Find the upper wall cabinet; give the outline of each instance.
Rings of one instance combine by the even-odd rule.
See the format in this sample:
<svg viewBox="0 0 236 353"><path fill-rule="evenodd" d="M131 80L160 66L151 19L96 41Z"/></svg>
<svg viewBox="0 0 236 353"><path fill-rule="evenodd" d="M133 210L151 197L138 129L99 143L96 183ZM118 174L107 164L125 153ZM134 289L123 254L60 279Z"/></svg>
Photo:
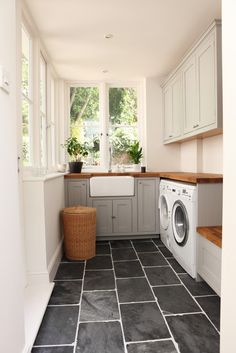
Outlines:
<svg viewBox="0 0 236 353"><path fill-rule="evenodd" d="M184 58L180 64L169 77L163 86L163 109L164 143L168 143L185 140L197 137L203 137L216 135L222 133L222 77L221 54L221 26L220 21L214 21L206 32Z"/></svg>

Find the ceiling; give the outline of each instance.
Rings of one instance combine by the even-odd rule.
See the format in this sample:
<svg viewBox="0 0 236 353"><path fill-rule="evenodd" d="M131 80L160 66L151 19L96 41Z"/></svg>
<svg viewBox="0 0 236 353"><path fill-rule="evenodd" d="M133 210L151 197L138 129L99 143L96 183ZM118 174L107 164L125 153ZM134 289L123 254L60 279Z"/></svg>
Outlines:
<svg viewBox="0 0 236 353"><path fill-rule="evenodd" d="M42 40L58 74L62 78L70 80L135 80L145 77L163 77L173 69L186 51L208 26L214 18L221 19L221 0L76 0L24 0L38 28ZM104 35L110 33L115 36L111 39L105 39ZM103 73L103 69L109 72Z"/></svg>

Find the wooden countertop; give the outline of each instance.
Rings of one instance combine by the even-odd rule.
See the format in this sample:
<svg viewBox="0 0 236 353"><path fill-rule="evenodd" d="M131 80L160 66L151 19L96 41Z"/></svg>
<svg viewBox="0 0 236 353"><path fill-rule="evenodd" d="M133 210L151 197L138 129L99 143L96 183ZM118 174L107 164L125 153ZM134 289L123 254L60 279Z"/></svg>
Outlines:
<svg viewBox="0 0 236 353"><path fill-rule="evenodd" d="M161 172L160 175L161 178L164 178L173 180L186 182L196 184L203 183L222 183L223 181L223 175L221 174L203 173L199 173L179 172Z"/></svg>
<svg viewBox="0 0 236 353"><path fill-rule="evenodd" d="M223 178L222 174L199 173L176 172L148 172L144 173L136 172L114 173L100 172L95 172L87 173L83 172L81 173L70 173L65 175L65 179L83 179L90 178L96 176L121 176L121 175L125 176L142 177L146 178L151 177L159 177L179 181L195 184L202 183L223 183Z"/></svg>
<svg viewBox="0 0 236 353"><path fill-rule="evenodd" d="M221 248L222 246L222 226L211 226L207 227L197 227L197 232L202 236L208 240L213 243L217 246Z"/></svg>
<svg viewBox="0 0 236 353"><path fill-rule="evenodd" d="M83 173L70 173L65 175L65 179L81 179L90 178L96 176L124 176L143 177L147 178L150 177L160 177L160 173L156 172L147 172L143 173L139 172L131 172L117 173L113 172L109 173L105 172L95 172L87 173L81 172Z"/></svg>

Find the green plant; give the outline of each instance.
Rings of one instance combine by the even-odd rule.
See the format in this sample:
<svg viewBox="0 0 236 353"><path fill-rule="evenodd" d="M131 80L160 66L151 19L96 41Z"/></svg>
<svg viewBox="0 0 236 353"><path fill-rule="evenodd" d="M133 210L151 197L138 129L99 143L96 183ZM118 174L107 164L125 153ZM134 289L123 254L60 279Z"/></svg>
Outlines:
<svg viewBox="0 0 236 353"><path fill-rule="evenodd" d="M88 155L88 152L86 144L81 144L76 137L69 137L66 141L63 147L66 148L68 154L69 154L71 161L80 161L82 156L84 157Z"/></svg>
<svg viewBox="0 0 236 353"><path fill-rule="evenodd" d="M127 151L130 157L134 163L135 164L139 164L143 156L142 147L140 147L139 142L140 141L134 141L133 143Z"/></svg>

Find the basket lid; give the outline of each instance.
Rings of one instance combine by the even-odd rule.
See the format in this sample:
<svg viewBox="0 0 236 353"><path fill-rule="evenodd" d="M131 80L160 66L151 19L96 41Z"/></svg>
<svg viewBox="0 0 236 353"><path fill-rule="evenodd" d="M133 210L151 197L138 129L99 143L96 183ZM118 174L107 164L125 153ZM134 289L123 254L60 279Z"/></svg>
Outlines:
<svg viewBox="0 0 236 353"><path fill-rule="evenodd" d="M76 206L72 207L68 207L63 209L63 213L70 214L85 214L92 213L96 212L96 208L81 206Z"/></svg>

